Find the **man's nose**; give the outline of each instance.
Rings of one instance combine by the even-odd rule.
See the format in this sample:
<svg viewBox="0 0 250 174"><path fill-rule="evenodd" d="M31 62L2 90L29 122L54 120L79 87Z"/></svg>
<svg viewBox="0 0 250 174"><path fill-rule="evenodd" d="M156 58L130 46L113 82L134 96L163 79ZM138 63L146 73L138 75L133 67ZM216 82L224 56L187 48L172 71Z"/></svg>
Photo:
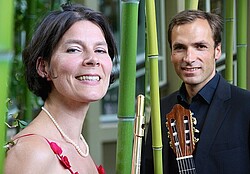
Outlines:
<svg viewBox="0 0 250 174"><path fill-rule="evenodd" d="M194 62L195 58L194 50L191 48L187 48L186 53L183 59L185 59L183 60L190 63Z"/></svg>

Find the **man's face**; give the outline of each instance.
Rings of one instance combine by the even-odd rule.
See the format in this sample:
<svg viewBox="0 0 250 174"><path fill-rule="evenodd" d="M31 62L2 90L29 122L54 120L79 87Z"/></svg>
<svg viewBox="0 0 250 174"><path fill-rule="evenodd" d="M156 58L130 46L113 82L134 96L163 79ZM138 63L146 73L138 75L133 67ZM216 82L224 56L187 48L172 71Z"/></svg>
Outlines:
<svg viewBox="0 0 250 174"><path fill-rule="evenodd" d="M200 90L215 74L215 62L221 55L221 45L214 47L215 44L213 39L213 35L210 27L207 21L202 19L198 19L193 22L183 25L175 26L172 31L172 45L171 60L174 66L175 70L179 77L183 80L185 84L198 87Z"/></svg>

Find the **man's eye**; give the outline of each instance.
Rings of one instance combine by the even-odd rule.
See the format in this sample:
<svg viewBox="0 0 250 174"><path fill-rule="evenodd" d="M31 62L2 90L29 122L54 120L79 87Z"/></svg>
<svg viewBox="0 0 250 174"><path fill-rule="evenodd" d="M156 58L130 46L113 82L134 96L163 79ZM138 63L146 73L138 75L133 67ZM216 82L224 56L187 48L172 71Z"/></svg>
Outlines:
<svg viewBox="0 0 250 174"><path fill-rule="evenodd" d="M174 45L173 50L180 51L178 50L183 50L185 48L183 46L177 45L179 46L175 46Z"/></svg>
<svg viewBox="0 0 250 174"><path fill-rule="evenodd" d="M197 45L197 49L203 50L208 48L207 47L206 45L205 45Z"/></svg>
<svg viewBox="0 0 250 174"><path fill-rule="evenodd" d="M179 46L174 49L178 50L183 49L183 47L181 46Z"/></svg>

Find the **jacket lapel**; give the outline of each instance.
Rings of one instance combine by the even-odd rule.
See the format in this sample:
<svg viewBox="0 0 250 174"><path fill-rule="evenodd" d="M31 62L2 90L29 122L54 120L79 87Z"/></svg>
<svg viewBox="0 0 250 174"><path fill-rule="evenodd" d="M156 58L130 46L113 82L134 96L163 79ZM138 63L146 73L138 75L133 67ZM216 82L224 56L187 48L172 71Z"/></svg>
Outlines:
<svg viewBox="0 0 250 174"><path fill-rule="evenodd" d="M196 163L196 167L197 173L203 173L204 167L206 163L206 159L208 155L217 133L223 123L223 122L226 117L227 113L229 110L229 106L228 102L231 97L231 91L230 86L221 76L213 99L209 109L208 112L204 126L200 136L200 139L197 145L195 161Z"/></svg>

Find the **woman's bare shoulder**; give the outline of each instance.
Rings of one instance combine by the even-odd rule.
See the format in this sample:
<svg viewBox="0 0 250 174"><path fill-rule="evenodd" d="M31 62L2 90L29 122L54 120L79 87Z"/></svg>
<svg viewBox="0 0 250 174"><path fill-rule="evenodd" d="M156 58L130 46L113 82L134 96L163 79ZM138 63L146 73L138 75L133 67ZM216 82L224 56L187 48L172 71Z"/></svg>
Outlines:
<svg viewBox="0 0 250 174"><path fill-rule="evenodd" d="M7 152L7 154L5 164L5 174L14 174L16 173L21 174L26 173L24 174L35 173L37 174L42 173L47 173L46 171L51 168L56 161L57 163L56 157L52 150L51 150L50 146L44 137L37 135L31 135L29 136L25 136L14 141L15 143Z"/></svg>

